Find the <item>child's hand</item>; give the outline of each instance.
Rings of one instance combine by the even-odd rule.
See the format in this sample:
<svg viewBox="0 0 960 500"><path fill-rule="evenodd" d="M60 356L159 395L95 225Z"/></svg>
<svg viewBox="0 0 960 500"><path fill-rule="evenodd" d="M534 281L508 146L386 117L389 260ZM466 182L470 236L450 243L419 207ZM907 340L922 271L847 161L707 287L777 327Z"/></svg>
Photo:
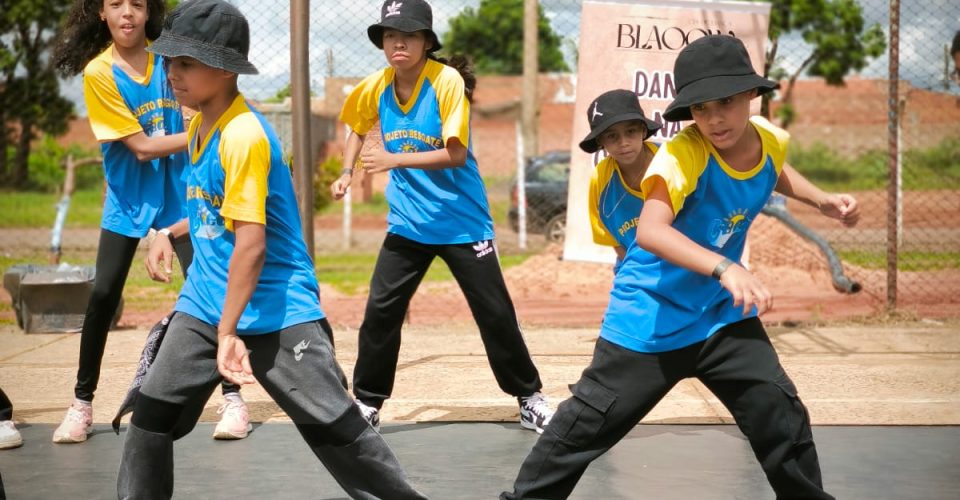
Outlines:
<svg viewBox="0 0 960 500"><path fill-rule="evenodd" d="M731 293L734 299L734 307L743 307L743 316L749 315L753 305L757 306L759 316L773 307L773 298L771 293L761 281L740 265L734 263L721 274L720 281L722 286Z"/></svg>
<svg viewBox="0 0 960 500"><path fill-rule="evenodd" d="M837 219L846 227L852 227L856 225L860 217L859 206L855 198L848 194L830 194L821 202L819 208L821 213L826 216Z"/></svg>
<svg viewBox="0 0 960 500"><path fill-rule="evenodd" d="M361 154L360 159L363 169L369 173L375 173L384 172L400 166L394 157L398 156L381 149L375 149Z"/></svg>
<svg viewBox="0 0 960 500"><path fill-rule="evenodd" d="M249 354L242 339L238 336L234 334L229 334L225 335L218 335L217 362L218 370L223 377L230 382L238 385L251 384L255 382L252 372L252 368L249 360Z"/></svg>
<svg viewBox="0 0 960 500"><path fill-rule="evenodd" d="M150 243L145 263L149 277L155 281L169 283L172 272L172 268L173 248L169 238L162 234L157 234Z"/></svg>
<svg viewBox="0 0 960 500"><path fill-rule="evenodd" d="M345 173L330 185L331 194L334 200L340 200L345 196L347 188L351 185L352 179L352 174Z"/></svg>

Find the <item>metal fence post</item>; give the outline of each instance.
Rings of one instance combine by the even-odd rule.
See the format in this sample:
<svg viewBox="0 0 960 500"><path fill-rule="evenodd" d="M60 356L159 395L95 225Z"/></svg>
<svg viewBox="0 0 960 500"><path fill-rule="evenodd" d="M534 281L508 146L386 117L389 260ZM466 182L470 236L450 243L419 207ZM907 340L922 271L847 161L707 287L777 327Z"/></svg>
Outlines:
<svg viewBox="0 0 960 500"><path fill-rule="evenodd" d="M897 307L897 289L899 226L900 191L899 186L899 132L900 124L899 73L899 43L900 5L899 0L890 0L890 27L888 117L888 154L887 239L887 309L892 310Z"/></svg>
<svg viewBox="0 0 960 500"><path fill-rule="evenodd" d="M310 101L309 52L309 0L291 0L291 86L293 133L293 169L303 235L311 259L315 253L313 220L314 204L313 173L313 159L311 143L310 125L311 105Z"/></svg>

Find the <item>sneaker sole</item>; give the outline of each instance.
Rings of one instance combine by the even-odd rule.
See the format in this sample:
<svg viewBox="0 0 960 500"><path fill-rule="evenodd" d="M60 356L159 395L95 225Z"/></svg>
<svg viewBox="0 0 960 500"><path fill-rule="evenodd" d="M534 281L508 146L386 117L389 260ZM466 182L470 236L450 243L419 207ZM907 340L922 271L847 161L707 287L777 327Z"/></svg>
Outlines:
<svg viewBox="0 0 960 500"><path fill-rule="evenodd" d="M57 444L75 444L85 442L89 436L89 432L81 437L83 438L75 438L71 436L54 435L52 441Z"/></svg>
<svg viewBox="0 0 960 500"><path fill-rule="evenodd" d="M213 439L218 440L238 440L246 438L252 430L252 424L248 424L247 428L242 434L234 433L227 431L215 431L213 435Z"/></svg>
<svg viewBox="0 0 960 500"><path fill-rule="evenodd" d="M17 448L23 445L22 436L19 440L0 443L0 450L3 450Z"/></svg>
<svg viewBox="0 0 960 500"><path fill-rule="evenodd" d="M537 432L538 434L542 434L544 430L542 427L540 427L533 423L522 420L520 422L521 427L530 430Z"/></svg>

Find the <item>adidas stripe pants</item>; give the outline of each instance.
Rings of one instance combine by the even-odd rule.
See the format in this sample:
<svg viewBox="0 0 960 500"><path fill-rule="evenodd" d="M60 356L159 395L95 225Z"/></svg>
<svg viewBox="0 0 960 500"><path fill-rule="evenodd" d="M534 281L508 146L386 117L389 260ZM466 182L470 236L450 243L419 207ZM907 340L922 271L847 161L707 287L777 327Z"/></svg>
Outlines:
<svg viewBox="0 0 960 500"><path fill-rule="evenodd" d="M401 329L412 297L434 259L438 256L447 264L464 294L480 332L490 366L501 390L514 396L528 396L542 389L542 382L524 341L513 304L505 284L494 242L490 240L465 244L433 245L420 243L388 232L378 256L371 282L365 316L359 331L359 350L354 372L353 384L356 397L366 405L380 408L384 400L389 398L393 390L401 339Z"/></svg>

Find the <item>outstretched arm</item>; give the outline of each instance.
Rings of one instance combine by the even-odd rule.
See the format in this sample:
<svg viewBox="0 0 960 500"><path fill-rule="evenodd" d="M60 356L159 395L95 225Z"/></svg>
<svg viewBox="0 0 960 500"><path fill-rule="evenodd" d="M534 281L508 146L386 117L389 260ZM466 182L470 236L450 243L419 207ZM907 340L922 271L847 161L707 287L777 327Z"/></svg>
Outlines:
<svg viewBox="0 0 960 500"><path fill-rule="evenodd" d="M726 257L701 246L674 228L672 224L675 217L667 187L662 178L655 178L653 186L646 198L637 225L637 242L644 249L674 264L710 277L720 263L725 261ZM733 295L735 308L742 305L744 315L749 313L753 305L757 305L759 315L771 308L773 304L772 295L762 282L739 264L731 264L720 276L721 285Z"/></svg>
<svg viewBox="0 0 960 500"><path fill-rule="evenodd" d="M373 151L362 154L361 159L365 171L369 173L384 172L398 167L432 170L460 167L466 163L467 155L467 148L456 138L451 138L444 148L430 151L411 153L392 153L382 150Z"/></svg>
<svg viewBox="0 0 960 500"><path fill-rule="evenodd" d="M170 135L151 137L141 131L120 139L135 155L138 160L142 162L165 156L186 150L188 141L186 132Z"/></svg>
<svg viewBox="0 0 960 500"><path fill-rule="evenodd" d="M844 193L840 194L827 193L818 188L801 174L788 164L784 163L781 174L776 185L776 191L818 209L823 215L839 220L845 227L852 227L856 225L860 215L858 203L852 195Z"/></svg>

